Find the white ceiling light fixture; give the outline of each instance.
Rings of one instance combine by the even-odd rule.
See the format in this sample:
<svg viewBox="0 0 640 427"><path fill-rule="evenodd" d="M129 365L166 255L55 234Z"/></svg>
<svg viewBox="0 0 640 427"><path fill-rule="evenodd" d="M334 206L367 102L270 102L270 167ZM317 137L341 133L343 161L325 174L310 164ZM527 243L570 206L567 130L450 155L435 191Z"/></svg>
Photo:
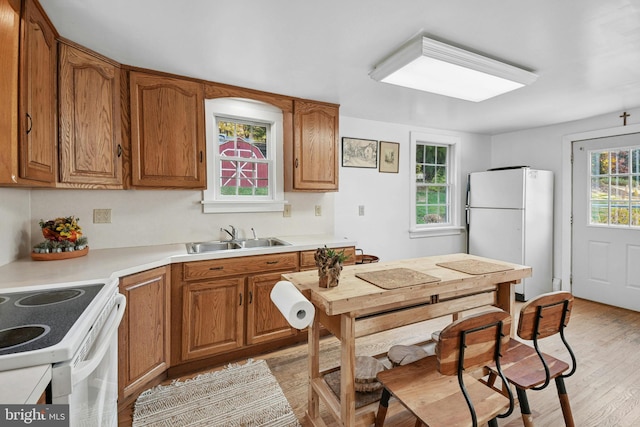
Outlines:
<svg viewBox="0 0 640 427"><path fill-rule="evenodd" d="M429 38L421 34L407 43L376 66L369 74L374 80L470 101L479 102L533 83L539 76L528 71Z"/></svg>

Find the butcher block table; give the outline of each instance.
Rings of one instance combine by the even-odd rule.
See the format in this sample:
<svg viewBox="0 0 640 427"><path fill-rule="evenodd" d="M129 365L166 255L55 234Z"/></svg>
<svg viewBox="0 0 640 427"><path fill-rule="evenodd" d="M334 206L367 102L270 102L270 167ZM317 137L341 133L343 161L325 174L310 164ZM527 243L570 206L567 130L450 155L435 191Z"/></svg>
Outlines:
<svg viewBox="0 0 640 427"><path fill-rule="evenodd" d="M445 255L370 264L364 264L344 267L337 288L319 288L317 270L284 274L283 279L292 282L315 306L315 317L309 328L309 398L306 416L309 423L314 426L326 426L320 415L319 404L323 403L338 422L346 427L371 425L374 421L377 401L356 409L355 384L355 338L447 315L456 315L461 312L485 306L496 306L508 312L515 318L514 306L515 296L514 286L524 278L531 276L531 268L466 254L450 254ZM325 372L320 372L319 338L321 325L341 341L340 388L339 399L324 379ZM396 403L395 408L389 407L389 417L403 409Z"/></svg>

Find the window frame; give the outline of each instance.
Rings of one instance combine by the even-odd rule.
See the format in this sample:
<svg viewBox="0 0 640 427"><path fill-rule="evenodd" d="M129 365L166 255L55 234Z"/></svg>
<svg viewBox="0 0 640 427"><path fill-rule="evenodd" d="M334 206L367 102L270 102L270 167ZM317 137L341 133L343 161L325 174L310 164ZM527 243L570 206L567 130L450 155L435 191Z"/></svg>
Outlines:
<svg viewBox="0 0 640 427"><path fill-rule="evenodd" d="M411 158L410 163L410 227L409 232L411 238L453 235L462 233L463 228L460 224L460 188L458 184L459 158L458 149L461 137L440 134L419 132L411 132L410 143ZM446 163L449 206L449 223L418 224L416 212L417 207L416 198L417 191L416 158L416 149L420 145L447 146L447 159Z"/></svg>
<svg viewBox="0 0 640 427"><path fill-rule="evenodd" d="M283 160L283 112L275 106L262 102L243 98L217 98L205 100L207 159L207 188L203 191L202 202L204 213L272 212L284 211L284 209ZM269 196L247 196L225 195L221 194L219 181L220 173L221 158L217 149L219 143L217 122L219 118L269 125L270 131L267 143L267 153L271 155L269 171Z"/></svg>
<svg viewBox="0 0 640 427"><path fill-rule="evenodd" d="M633 165L634 152L640 152L640 145L588 150L587 155L589 178L587 183L588 187L588 194L587 198L588 204L588 208L587 218L589 218L588 226L602 228L619 229L640 230L640 224L633 224L634 214L634 204L635 198L631 195L635 189L633 184L635 179L640 179L640 171L637 164ZM628 211L627 216L628 224L613 222L611 221L616 215L613 214L613 203L621 204L619 200L612 196L613 181L621 178L624 177L628 179L628 184L629 196L627 200ZM618 153L622 151L628 151L628 171L625 173L620 173L612 169L612 153ZM607 195L606 199L594 199L593 186L593 180L605 178L608 180L607 189ZM607 173L603 173L594 174L593 155L606 153L608 162ZM594 222L594 201L606 201L607 211L607 222Z"/></svg>

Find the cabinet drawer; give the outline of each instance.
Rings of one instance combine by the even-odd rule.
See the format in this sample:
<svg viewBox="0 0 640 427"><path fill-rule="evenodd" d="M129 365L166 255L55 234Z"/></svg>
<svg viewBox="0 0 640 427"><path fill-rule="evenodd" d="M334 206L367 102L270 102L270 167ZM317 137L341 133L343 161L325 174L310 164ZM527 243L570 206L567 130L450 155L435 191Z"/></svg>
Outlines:
<svg viewBox="0 0 640 427"><path fill-rule="evenodd" d="M298 266L298 252L287 253L253 256L249 257L231 258L192 262L184 263L183 267L183 277L185 281L189 281L237 275L241 275L288 269L296 269Z"/></svg>
<svg viewBox="0 0 640 427"><path fill-rule="evenodd" d="M314 255L315 255L316 250L311 250L307 251L300 251L300 270L308 270L316 268ZM347 259L344 261L343 265L351 265L355 264L355 247L345 247L343 248L333 248L338 252L344 251L345 255L347 255Z"/></svg>

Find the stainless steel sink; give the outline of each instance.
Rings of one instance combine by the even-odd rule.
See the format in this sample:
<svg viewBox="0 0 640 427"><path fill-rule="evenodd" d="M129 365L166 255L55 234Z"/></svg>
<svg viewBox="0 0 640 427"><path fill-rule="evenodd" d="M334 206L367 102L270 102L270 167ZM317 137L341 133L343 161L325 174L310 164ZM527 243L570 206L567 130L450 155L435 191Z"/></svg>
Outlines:
<svg viewBox="0 0 640 427"><path fill-rule="evenodd" d="M291 244L277 238L259 238L257 239L251 239L236 241L237 244L242 248L255 248L262 247L283 246L287 246Z"/></svg>
<svg viewBox="0 0 640 427"><path fill-rule="evenodd" d="M207 252L211 252L224 250L237 249L240 247L233 242L227 241L210 241L208 242L195 242L186 244L187 252L190 254L195 254Z"/></svg>
<svg viewBox="0 0 640 427"><path fill-rule="evenodd" d="M228 241L219 241L197 242L187 243L186 246L188 254L195 254L228 250L239 250L253 248L280 246L287 246L291 244L277 238L259 238L257 239L252 239Z"/></svg>

